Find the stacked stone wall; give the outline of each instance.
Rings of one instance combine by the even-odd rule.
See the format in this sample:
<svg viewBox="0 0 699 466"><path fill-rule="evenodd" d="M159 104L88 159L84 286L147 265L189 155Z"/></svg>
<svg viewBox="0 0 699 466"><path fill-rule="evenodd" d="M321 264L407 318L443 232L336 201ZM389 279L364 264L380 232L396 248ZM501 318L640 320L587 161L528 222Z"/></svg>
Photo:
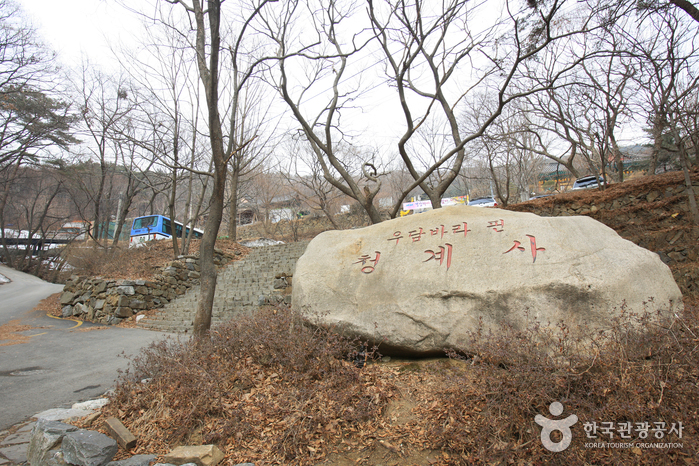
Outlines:
<svg viewBox="0 0 699 466"><path fill-rule="evenodd" d="M120 323L124 319L148 310L161 308L199 284L200 269L198 256L188 255L169 262L157 272L151 280L112 280L100 278L82 277L75 275L68 280L60 297L63 317L76 317L83 320L111 325ZM225 266L234 258L220 251L216 251L214 263L219 266Z"/></svg>
<svg viewBox="0 0 699 466"><path fill-rule="evenodd" d="M216 325L232 319L241 314L246 314L258 309L260 305L284 302L290 303L293 275L296 263L307 247L308 242L298 242L253 248L245 258L235 262L219 273L212 312L212 324ZM165 307L155 315L147 316L139 322L140 326L156 330L176 332L187 332L191 330L199 297L199 287L194 287Z"/></svg>

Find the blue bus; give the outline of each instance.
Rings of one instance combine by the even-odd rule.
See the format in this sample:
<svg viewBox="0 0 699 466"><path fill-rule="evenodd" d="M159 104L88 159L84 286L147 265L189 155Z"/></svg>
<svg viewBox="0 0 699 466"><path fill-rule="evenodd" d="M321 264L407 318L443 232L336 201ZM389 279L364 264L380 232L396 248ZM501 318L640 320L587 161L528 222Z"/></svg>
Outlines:
<svg viewBox="0 0 699 466"><path fill-rule="evenodd" d="M189 226L185 229L181 223L176 221L172 222L169 218L161 215L153 215L134 218L130 235L130 243L129 247L141 245L147 241L171 238L173 233L173 223L174 223L174 230L177 237L181 238L183 234L189 235L190 230ZM195 228L193 230L193 237L197 239L201 239L203 235L203 231Z"/></svg>

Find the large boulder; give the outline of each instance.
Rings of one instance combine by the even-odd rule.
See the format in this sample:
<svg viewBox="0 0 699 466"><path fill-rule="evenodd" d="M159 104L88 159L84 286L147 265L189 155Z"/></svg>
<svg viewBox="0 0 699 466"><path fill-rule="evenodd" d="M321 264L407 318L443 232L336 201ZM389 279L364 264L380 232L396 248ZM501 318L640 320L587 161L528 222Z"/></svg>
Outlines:
<svg viewBox="0 0 699 466"><path fill-rule="evenodd" d="M623 239L613 230L589 217L546 217L497 209L454 206L389 221L361 229L325 232L314 239L298 262L294 274L293 307L309 317L333 326L349 336L357 336L379 343L382 354L424 355L440 353L446 348L467 349L471 333L481 326L497 331L503 323L520 329L535 320L543 324L563 322L571 329L606 328L611 318L622 313L660 312L666 314L681 307L681 293L668 268L656 254Z"/></svg>

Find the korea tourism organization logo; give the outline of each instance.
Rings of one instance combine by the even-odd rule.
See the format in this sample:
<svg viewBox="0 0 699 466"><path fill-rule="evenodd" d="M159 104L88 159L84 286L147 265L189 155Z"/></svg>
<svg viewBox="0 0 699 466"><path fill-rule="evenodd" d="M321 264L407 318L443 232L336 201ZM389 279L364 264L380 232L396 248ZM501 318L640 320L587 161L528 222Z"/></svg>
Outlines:
<svg viewBox="0 0 699 466"><path fill-rule="evenodd" d="M681 422L666 423L661 421L657 422L605 422L589 421L583 423L583 430L588 441L584 443L585 448L593 448L666 449L683 448L683 444L678 442L658 441L659 440L682 439L683 427ZM540 436L543 447L552 452L561 452L567 449L572 442L573 434L571 427L579 421L578 416L573 414L561 419L553 419L537 414L533 420L542 428ZM550 414L555 417L561 416L565 410L561 402L552 402L549 407ZM560 432L560 441L554 442L551 438L551 434L556 431Z"/></svg>
<svg viewBox="0 0 699 466"><path fill-rule="evenodd" d="M561 452L568 448L572 440L572 434L571 427L578 421L578 417L573 414L561 420L553 420L539 414L535 416L535 422L542 427L541 436L541 441L544 447L550 451L555 452ZM559 402L553 402L549 407L550 414L554 416L559 416L563 413L564 409L563 405ZM562 435L562 439L558 442L551 441L551 434L555 431L559 431Z"/></svg>

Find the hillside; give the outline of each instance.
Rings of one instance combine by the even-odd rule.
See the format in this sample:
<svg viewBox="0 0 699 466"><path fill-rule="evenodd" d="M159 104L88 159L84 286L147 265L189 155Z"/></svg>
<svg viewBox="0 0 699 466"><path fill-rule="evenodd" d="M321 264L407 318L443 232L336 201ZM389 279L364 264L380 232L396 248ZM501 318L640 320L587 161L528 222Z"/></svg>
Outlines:
<svg viewBox="0 0 699 466"><path fill-rule="evenodd" d="M597 190L573 191L509 206L508 210L531 212L544 216L585 215L592 217L612 228L623 237L645 248L658 253L660 257L671 269L675 279L686 298L695 302L699 296L699 226L692 224L682 172L671 172L665 174L641 177L619 184L610 185L603 191ZM695 169L692 175L694 191L699 199L699 170Z"/></svg>
<svg viewBox="0 0 699 466"><path fill-rule="evenodd" d="M355 364L359 347L324 330L307 327L287 308L265 309L214 330L211 342L197 345L159 345L137 359L100 417L77 422L98 429L105 418L116 415L140 440L131 452L120 451L119 458L139 453L165 453L177 445L215 443L227 455L224 464L359 465L572 464L696 464L699 450L699 401L695 395L699 377L699 353L696 346L697 321L697 242L699 230L690 223L681 174L669 173L635 180L600 191L571 192L511 206L511 210L536 212L541 215L590 215L618 231L623 237L657 252L671 268L686 297L685 314L666 328L647 321L616 321L610 334L595 341L594 356L585 357L578 343L565 334L543 329L535 322L523 333L504 327L500 333L479 336L474 342L475 357L412 361L370 357L367 365ZM673 448L588 448L582 423L587 422L682 422L684 436L667 436ZM534 416L547 413L551 401L563 401L567 413L575 413L581 421L574 427L571 447L556 455L543 448ZM558 341L556 354L540 352L538 340ZM659 442L652 434L633 441ZM644 325L647 332L639 336L633 326ZM325 229L319 219L313 220L316 232Z"/></svg>

